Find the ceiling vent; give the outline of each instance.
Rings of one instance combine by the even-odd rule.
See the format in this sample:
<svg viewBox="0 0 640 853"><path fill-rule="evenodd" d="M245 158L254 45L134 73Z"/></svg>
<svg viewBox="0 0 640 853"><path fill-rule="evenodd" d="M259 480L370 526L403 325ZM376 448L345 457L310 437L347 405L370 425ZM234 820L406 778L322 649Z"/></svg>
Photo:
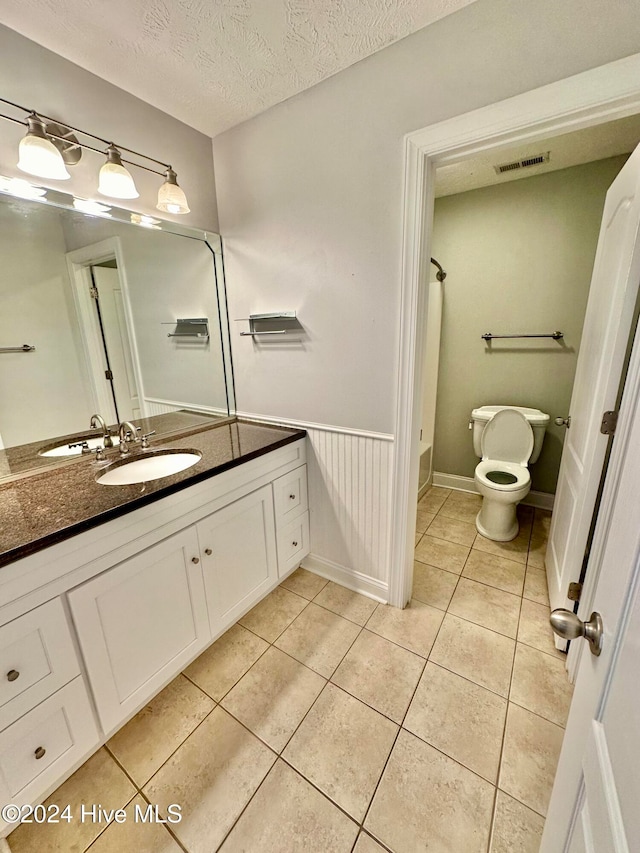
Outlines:
<svg viewBox="0 0 640 853"><path fill-rule="evenodd" d="M501 174L542 164L548 162L550 158L550 152L546 152L539 154L533 155L513 162L497 165L494 167L497 174Z"/></svg>

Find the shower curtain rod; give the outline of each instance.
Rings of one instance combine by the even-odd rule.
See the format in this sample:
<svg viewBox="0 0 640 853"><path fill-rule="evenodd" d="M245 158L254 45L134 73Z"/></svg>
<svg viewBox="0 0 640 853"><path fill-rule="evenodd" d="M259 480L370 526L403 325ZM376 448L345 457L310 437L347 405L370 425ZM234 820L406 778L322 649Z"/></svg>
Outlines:
<svg viewBox="0 0 640 853"><path fill-rule="evenodd" d="M438 270L436 277L438 281L443 282L447 275L446 271L442 267L438 261L431 257L430 261Z"/></svg>

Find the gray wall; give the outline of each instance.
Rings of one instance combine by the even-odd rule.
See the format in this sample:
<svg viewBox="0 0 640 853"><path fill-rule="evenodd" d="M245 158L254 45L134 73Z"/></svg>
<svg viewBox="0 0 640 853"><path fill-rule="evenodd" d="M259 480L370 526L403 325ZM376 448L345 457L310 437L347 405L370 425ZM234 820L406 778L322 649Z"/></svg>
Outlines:
<svg viewBox="0 0 640 853"><path fill-rule="evenodd" d="M221 229L225 242L231 319L245 317L252 312L296 309L309 337L298 347L259 345L237 335L238 325L231 324L239 411L390 433L394 430L399 323L403 162L403 134L639 51L640 21L636 5L625 0L562 0L479 0L467 8L428 27L213 140Z"/></svg>
<svg viewBox="0 0 640 853"><path fill-rule="evenodd" d="M207 136L5 27L0 26L0 96L57 118L165 162L170 162L178 173L179 182L187 194L192 213L174 218L169 214L159 214L155 207L162 178L134 168L132 172L140 194L140 199L123 202L121 206L134 211L154 215L218 232L218 221L211 141ZM101 198L97 193L97 176L104 157L85 151L81 162L71 170L72 178L66 181L33 180L43 185L58 188L84 198ZM16 168L18 143L24 132L19 126L0 119L0 175L27 177Z"/></svg>
<svg viewBox="0 0 640 853"><path fill-rule="evenodd" d="M433 252L447 271L444 293L434 448L434 471L472 477L478 460L473 451L471 432L467 429L471 410L480 405L503 404L530 406L550 414L551 419L539 461L531 467L533 489L554 493L566 429L553 425L553 418L568 415L574 376L605 193L627 158L622 156L438 199L435 206ZM564 331L564 345L550 341L496 341L488 348L479 336L487 330L497 334L551 332L557 329Z"/></svg>

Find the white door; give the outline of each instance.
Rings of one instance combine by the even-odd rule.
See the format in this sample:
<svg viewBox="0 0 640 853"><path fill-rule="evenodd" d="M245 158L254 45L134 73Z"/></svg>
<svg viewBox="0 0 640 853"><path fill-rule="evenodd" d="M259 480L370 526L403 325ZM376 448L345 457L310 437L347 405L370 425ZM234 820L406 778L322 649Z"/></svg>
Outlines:
<svg viewBox="0 0 640 853"><path fill-rule="evenodd" d="M600 428L603 412L614 409L627 347L640 278L640 248L638 235L640 222L640 145L626 163L607 193L591 284L570 409L571 422L565 438L546 557L547 577L552 608L571 607L567 595L569 584L579 580L607 446L607 436L601 433Z"/></svg>
<svg viewBox="0 0 640 853"><path fill-rule="evenodd" d="M585 621L594 610L602 615L604 638L601 656L592 656L584 639L574 640L569 654L579 653L576 685L542 840L541 853L630 853L640 850L640 692L638 669L640 640L640 416L640 342L635 344L620 410L620 419L605 483L578 616Z"/></svg>
<svg viewBox="0 0 640 853"><path fill-rule="evenodd" d="M119 422L141 417L141 412L124 309L120 277L117 269L95 266L92 270L95 285L98 291L102 326L109 363L109 367L113 376L113 386L117 405Z"/></svg>

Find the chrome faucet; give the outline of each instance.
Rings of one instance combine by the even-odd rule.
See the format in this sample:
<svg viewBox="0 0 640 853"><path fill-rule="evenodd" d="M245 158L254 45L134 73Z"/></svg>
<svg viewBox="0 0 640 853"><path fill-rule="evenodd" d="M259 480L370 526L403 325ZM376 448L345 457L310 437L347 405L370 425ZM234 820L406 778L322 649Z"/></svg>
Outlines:
<svg viewBox="0 0 640 853"><path fill-rule="evenodd" d="M120 424L119 429L119 437L120 441L119 446L120 453L124 455L130 452L129 444L133 441L137 441L137 433L140 428L136 427L129 421L125 421Z"/></svg>
<svg viewBox="0 0 640 853"><path fill-rule="evenodd" d="M101 415L96 413L91 416L90 427L93 429L101 428L103 432L103 443L105 448L109 448L113 446L113 441L107 425Z"/></svg>

